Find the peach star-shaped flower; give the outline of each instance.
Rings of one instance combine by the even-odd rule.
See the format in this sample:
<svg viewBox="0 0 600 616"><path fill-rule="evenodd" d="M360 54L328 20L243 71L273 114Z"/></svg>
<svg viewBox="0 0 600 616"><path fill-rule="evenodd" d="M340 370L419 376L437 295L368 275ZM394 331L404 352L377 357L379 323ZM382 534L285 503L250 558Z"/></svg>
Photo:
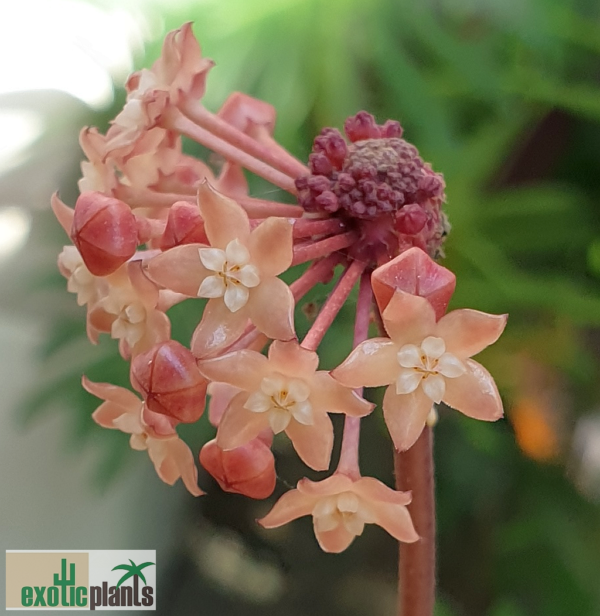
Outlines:
<svg viewBox="0 0 600 616"><path fill-rule="evenodd" d="M306 515L312 515L315 535L320 546L325 552L336 553L342 552L351 544L355 537L362 534L365 524L378 524L399 541L410 543L419 540L406 506L411 502L411 493L393 490L374 478L364 477L353 480L339 472L322 481L313 482L305 478L299 481L296 489L289 491L280 498L269 513L258 522L265 528L274 528Z"/></svg>
<svg viewBox="0 0 600 616"><path fill-rule="evenodd" d="M198 202L210 246L199 244L188 244L174 247L151 259L147 264L147 271L150 278L163 287L190 297L200 297L209 299L202 318L192 338L191 348L196 357L206 357L226 348L242 334L249 320L263 333L272 339L289 340L294 337L293 311L294 301L290 289L278 276L291 265L293 254L292 225L286 218L268 218L251 231L249 218L241 206L214 190L206 181L199 187Z"/></svg>
<svg viewBox="0 0 600 616"><path fill-rule="evenodd" d="M196 497L205 493L197 486L198 475L191 450L178 436L170 419L162 415L149 411L138 397L127 389L106 383L94 383L83 376L82 385L88 392L105 401L93 412L92 419L102 427L119 430L130 435L130 446L136 450L146 450L161 480L172 486L180 477L190 493Z"/></svg>
<svg viewBox="0 0 600 616"><path fill-rule="evenodd" d="M315 352L304 349L295 341L284 342L273 341L267 357L255 351L243 350L199 362L199 370L210 380L228 384L241 389L230 402L220 422L217 434L217 445L225 450L235 449L255 438L266 428L275 433L286 432L298 454L307 465L316 470L328 469L333 442L333 428L328 412L343 413L354 416L365 416L372 410L373 405L336 381L325 371L317 371L319 357Z"/></svg>
<svg viewBox="0 0 600 616"><path fill-rule="evenodd" d="M384 397L383 406L385 421L396 448L401 452L411 447L420 435L433 404L442 401L470 417L493 422L503 415L502 403L493 379L484 367L470 358L497 340L506 325L507 315L493 315L473 310L463 309L448 313L436 323L434 310L427 299L397 290L382 314L384 326L390 338L374 338L361 343L340 366L332 372L334 378L348 387L373 387L389 385Z"/></svg>

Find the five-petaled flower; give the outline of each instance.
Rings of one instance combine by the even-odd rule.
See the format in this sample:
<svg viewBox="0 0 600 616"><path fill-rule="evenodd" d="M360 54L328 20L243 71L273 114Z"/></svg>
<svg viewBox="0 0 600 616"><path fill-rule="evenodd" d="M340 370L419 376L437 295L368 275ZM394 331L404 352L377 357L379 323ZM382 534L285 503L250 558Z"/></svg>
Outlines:
<svg viewBox="0 0 600 616"><path fill-rule="evenodd" d="M96 423L105 428L116 429L131 435L130 446L136 450L147 450L158 475L166 484L173 485L180 477L190 493L196 497L205 493L197 486L198 475L191 450L178 436L175 430L173 421L163 415L148 410L140 399L127 389L106 383L94 383L83 376L82 383L86 391L105 401L94 412L92 417Z"/></svg>
<svg viewBox="0 0 600 616"><path fill-rule="evenodd" d="M435 312L427 299L397 290L382 313L383 324L390 338L377 338L366 340L354 349L348 358L332 372L333 377L348 387L372 387L389 385L383 400L384 417L390 434L397 449L403 451L412 446L420 435L433 404L441 401L473 418L490 421L498 420L503 414L502 403L493 379L484 367L469 358L496 341L504 329L507 315L493 315L466 309L453 311L444 316L436 323Z"/></svg>
<svg viewBox="0 0 600 616"><path fill-rule="evenodd" d="M230 402L219 425L216 443L225 450L234 449L253 439L268 427L275 433L285 432L291 440L298 454L308 466L316 470L328 469L333 443L333 428L328 413L343 413L353 416L365 416L372 410L373 405L336 381L325 371L317 371L319 359L317 353L304 349L295 341L284 342L274 341L269 348L268 358L255 351L243 350L199 362L200 371L211 380L232 385L241 390Z"/></svg>
<svg viewBox="0 0 600 616"><path fill-rule="evenodd" d="M365 524L377 524L399 541L410 543L419 540L406 506L411 502L411 493L393 490L374 478L363 477L353 480L341 473L336 473L330 477L317 483L304 478L298 482L297 488L284 494L265 517L258 521L264 528L275 528L303 516L312 515L315 535L320 546L325 552L338 553L346 549L356 537L362 534Z"/></svg>
<svg viewBox="0 0 600 616"><path fill-rule="evenodd" d="M151 259L147 265L147 274L160 286L191 297L201 297L209 299L202 318L192 338L191 350L198 357L207 357L225 349L243 333L249 321L261 332L273 339L290 340L295 336L293 319L294 299L289 288L278 276L290 266L292 261L292 225L287 219L270 217L251 230L248 214L237 203L215 191L207 182L200 184L198 202L210 247L199 244L188 244L175 247Z"/></svg>

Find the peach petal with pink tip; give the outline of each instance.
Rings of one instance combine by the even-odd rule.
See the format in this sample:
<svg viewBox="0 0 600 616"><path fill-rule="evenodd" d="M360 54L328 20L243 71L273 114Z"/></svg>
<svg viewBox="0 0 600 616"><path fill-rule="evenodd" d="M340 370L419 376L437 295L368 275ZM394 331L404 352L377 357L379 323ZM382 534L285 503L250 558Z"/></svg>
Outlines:
<svg viewBox="0 0 600 616"><path fill-rule="evenodd" d="M338 382L327 372L321 371L315 373L310 382L311 392L310 400L313 405L314 409L330 413L343 413L350 416L361 417L368 415L373 409L374 405L361 397L347 387L345 387Z"/></svg>
<svg viewBox="0 0 600 616"><path fill-rule="evenodd" d="M279 275L290 267L293 257L293 250L292 225L288 219L272 217L263 222L251 233L248 245L252 264L258 267L261 277L271 277Z"/></svg>
<svg viewBox="0 0 600 616"><path fill-rule="evenodd" d="M348 531L343 524L339 524L335 529L328 531L318 531L316 523L313 519L313 524L315 535L320 546L323 551L329 553L341 553L352 543L356 536Z"/></svg>
<svg viewBox="0 0 600 616"><path fill-rule="evenodd" d="M163 440L150 440L148 444L148 454L154 465L158 475L166 484L173 485L180 477L189 492L195 496L200 496L205 493L197 486L198 474L193 455L188 446L178 438L172 438Z"/></svg>
<svg viewBox="0 0 600 616"><path fill-rule="evenodd" d="M409 394L396 394L393 383L386 391L383 402L384 419L391 437L397 450L404 451L410 448L416 441L424 428L427 417L433 405L431 399L426 396L421 387ZM453 379L446 379L447 382Z"/></svg>
<svg viewBox="0 0 600 616"><path fill-rule="evenodd" d="M446 379L446 389L443 402L455 409L472 418L487 421L495 421L503 417L503 408L500 396L493 378L485 368L475 361L468 359L462 361L467 370L466 374L456 378Z"/></svg>
<svg viewBox="0 0 600 616"><path fill-rule="evenodd" d="M310 497L295 489L287 492L277 501L269 513L264 517L258 521L263 527L269 529L278 527L288 523L293 520L311 514L314 506L318 499Z"/></svg>
<svg viewBox="0 0 600 616"><path fill-rule="evenodd" d="M269 348L268 357L273 370L292 377L303 378L311 377L317 369L319 360L317 353L304 349L295 341L287 341L287 342L275 340Z"/></svg>
<svg viewBox="0 0 600 616"><path fill-rule="evenodd" d="M323 413L313 413L314 424L310 425L302 425L293 418L285 430L301 460L311 468L318 471L329 469L330 460L333 444L333 426L331 421L327 414Z"/></svg>
<svg viewBox="0 0 600 616"><path fill-rule="evenodd" d="M488 346L496 342L504 330L509 315L495 315L469 309L460 309L449 313L440 319L436 328L436 335L445 341L447 351L462 359L476 355Z"/></svg>
<svg viewBox="0 0 600 616"><path fill-rule="evenodd" d="M399 344L420 343L426 337L432 334L435 329L435 313L430 303L424 298L400 291L396 291L382 314L383 323L390 338Z"/></svg>
<svg viewBox="0 0 600 616"><path fill-rule="evenodd" d="M110 333L112 324L117 317L116 315L105 311L100 301L88 310L88 323L96 332Z"/></svg>
<svg viewBox="0 0 600 616"><path fill-rule="evenodd" d="M408 293L426 298L432 306L438 319L445 313L456 284L456 277L452 272L435 262L420 248L414 247L405 251L391 261L377 268L373 273L371 280L373 290L380 312L386 308L395 291L399 290Z"/></svg>
<svg viewBox="0 0 600 616"><path fill-rule="evenodd" d="M191 297L196 297L202 280L213 273L206 269L201 263L198 250L207 247L201 244L187 244L172 248L161 254L154 257L145 263L145 270L150 279L160 286L175 292Z"/></svg>
<svg viewBox="0 0 600 616"><path fill-rule="evenodd" d="M132 285L137 293L139 300L143 302L146 307L154 307L157 305L159 298L159 290L156 285L145 274L143 270L143 266L141 261L133 261L128 263L126 267L128 275Z"/></svg>
<svg viewBox="0 0 600 616"><path fill-rule="evenodd" d="M270 104L240 92L234 92L224 102L217 115L243 132L248 133L252 125L259 124L265 126L271 134L274 127L276 115L275 108Z"/></svg>
<svg viewBox="0 0 600 616"><path fill-rule="evenodd" d="M211 359L200 361L198 364L200 372L209 380L227 384L251 392L259 389L262 380L268 371L268 361L265 356L257 352L244 349Z"/></svg>
<svg viewBox="0 0 600 616"><path fill-rule="evenodd" d="M216 183L220 191L234 198L238 196L244 196L248 195L248 184L242 168L239 164L228 161L224 164Z"/></svg>
<svg viewBox="0 0 600 616"><path fill-rule="evenodd" d="M69 237L70 237L71 233L74 215L74 210L66 205L59 197L56 191L51 198L51 207L58 221Z"/></svg>
<svg viewBox="0 0 600 616"><path fill-rule="evenodd" d="M343 363L332 371L333 378L347 387L357 388L362 387L376 387L390 384L396 380L400 367L397 358L399 347L396 343L387 338L372 338L361 343L353 350Z"/></svg>
<svg viewBox="0 0 600 616"><path fill-rule="evenodd" d="M354 482L353 491L366 501L371 502L375 501L397 505L406 506L411 502L412 496L410 492L403 492L392 489L378 480L371 477L362 477Z"/></svg>
<svg viewBox="0 0 600 616"><path fill-rule="evenodd" d="M240 389L226 383L210 382L208 386L207 392L210 396L208 407L208 416L210 423L217 428L225 411L234 397L240 392Z"/></svg>
<svg viewBox="0 0 600 616"><path fill-rule="evenodd" d="M308 496L320 497L332 495L347 491L353 491L354 482L346 475L337 472L322 481L312 481L306 478L301 479L297 485L297 490Z"/></svg>
<svg viewBox="0 0 600 616"><path fill-rule="evenodd" d="M255 413L243 408L248 398L248 392L241 392L234 397L224 414L219 426L217 433L217 443L220 448L224 450L230 450L242 446L257 437L261 432L269 427L269 422L268 413Z"/></svg>
<svg viewBox="0 0 600 616"><path fill-rule="evenodd" d="M136 408L136 406L141 404L141 400L132 392L122 387L107 383L98 383L90 381L86 376L82 376L82 385L86 391L99 398L116 404L124 408L129 413L128 409Z"/></svg>
<svg viewBox="0 0 600 616"><path fill-rule="evenodd" d="M200 184L198 191L198 202L201 214L205 224L205 232L214 248L225 249L229 242L238 239L243 245L247 245L250 232L250 226L248 216L240 205L215 190L206 180Z"/></svg>
<svg viewBox="0 0 600 616"><path fill-rule="evenodd" d="M233 313L227 308L221 298L208 300L201 320L193 334L191 344L192 353L199 359L208 357L222 351L232 344L244 333L248 320L247 312L243 309Z"/></svg>
<svg viewBox="0 0 600 616"><path fill-rule="evenodd" d="M294 315L294 300L291 290L280 278L268 278L261 281L259 285L251 290L247 306L248 315L256 328L270 338L277 340L290 340L295 338Z"/></svg>
<svg viewBox="0 0 600 616"><path fill-rule="evenodd" d="M372 504L372 510L375 516L375 523L384 529L397 540L407 543L412 543L418 540L419 536L415 529L409 513L406 507L401 505L382 501Z"/></svg>

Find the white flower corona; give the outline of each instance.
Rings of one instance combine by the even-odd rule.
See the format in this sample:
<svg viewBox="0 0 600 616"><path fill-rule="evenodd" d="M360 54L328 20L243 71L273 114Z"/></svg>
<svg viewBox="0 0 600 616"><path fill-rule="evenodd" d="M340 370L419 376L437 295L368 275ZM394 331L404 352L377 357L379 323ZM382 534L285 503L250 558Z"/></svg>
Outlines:
<svg viewBox="0 0 600 616"><path fill-rule="evenodd" d="M197 293L198 297L211 298L223 297L226 307L232 312L236 312L247 303L249 295L249 289L257 286L260 282L257 267L249 263L250 255L246 247L236 239L229 242L224 250L213 248L203 248L199 249L200 260L206 269L215 272L215 275L210 275L203 280Z"/></svg>
<svg viewBox="0 0 600 616"><path fill-rule="evenodd" d="M437 337L429 336L423 340L420 346L409 344L403 346L398 353L398 362L402 368L396 380L396 393L401 394L413 393L421 384L425 394L435 403L441 402L446 389L445 378L455 378L465 374L466 369L462 362L454 355L447 352L444 340Z"/></svg>
<svg viewBox="0 0 600 616"><path fill-rule="evenodd" d="M269 423L274 433L279 433L286 429L292 418L304 425L313 425L312 405L308 399L310 395L310 389L304 381L275 374L270 377L263 378L259 390L252 393L243 407L255 413L269 413Z"/></svg>
<svg viewBox="0 0 600 616"><path fill-rule="evenodd" d="M370 510L359 496L353 492L348 491L321 499L315 506L312 513L316 529L320 532L326 532L336 530L341 523L349 533L355 536L361 535L364 529L365 524L374 522L375 518Z"/></svg>

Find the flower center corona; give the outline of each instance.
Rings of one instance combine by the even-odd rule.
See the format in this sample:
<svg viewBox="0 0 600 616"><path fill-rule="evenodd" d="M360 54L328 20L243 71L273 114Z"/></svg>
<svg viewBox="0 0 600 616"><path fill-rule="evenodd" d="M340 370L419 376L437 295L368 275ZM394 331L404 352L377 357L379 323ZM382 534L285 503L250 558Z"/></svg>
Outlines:
<svg viewBox="0 0 600 616"><path fill-rule="evenodd" d="M357 495L353 492L348 491L320 500L315 506L312 513L315 525L320 532L334 531L341 523L348 532L355 536L361 535L364 529L365 523L374 523L374 518L369 510Z"/></svg>
<svg viewBox="0 0 600 616"><path fill-rule="evenodd" d="M398 362L402 368L396 380L396 393L401 394L413 393L421 385L425 394L435 403L441 402L445 392L445 378L455 378L463 375L466 371L464 364L453 354L446 352L445 344L443 339L431 336L424 339L420 346L409 344L403 346L398 353Z"/></svg>
<svg viewBox="0 0 600 616"><path fill-rule="evenodd" d="M225 250L214 248L205 248L199 249L199 257L205 268L216 273L206 277L202 282L197 293L198 297L211 298L223 297L226 307L232 312L236 312L247 303L249 295L249 289L255 287L260 283L260 279L257 267L249 263L250 255L246 247L236 239L228 243Z"/></svg>
<svg viewBox="0 0 600 616"><path fill-rule="evenodd" d="M276 434L286 429L292 418L304 425L310 425L314 424L312 409L312 405L308 399L310 394L310 389L304 381L283 376L276 373L272 376L263 378L259 390L252 393L243 407L255 413L268 413L269 421L272 430Z"/></svg>

